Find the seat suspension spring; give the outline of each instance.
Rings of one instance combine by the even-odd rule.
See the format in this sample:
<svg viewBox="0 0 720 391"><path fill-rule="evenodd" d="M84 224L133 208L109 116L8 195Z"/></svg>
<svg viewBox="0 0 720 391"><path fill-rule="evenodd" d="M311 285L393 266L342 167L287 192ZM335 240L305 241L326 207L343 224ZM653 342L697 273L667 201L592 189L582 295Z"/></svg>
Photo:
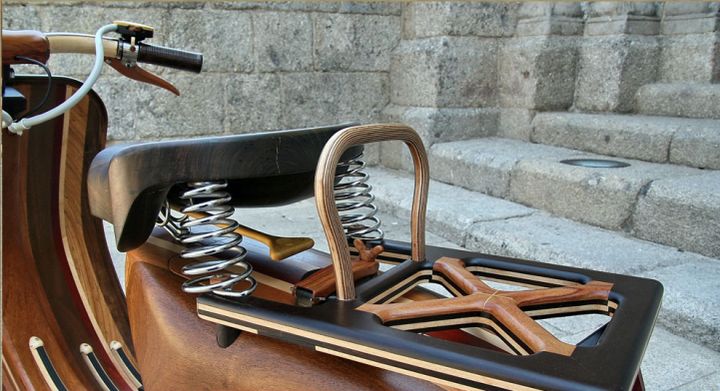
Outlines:
<svg viewBox="0 0 720 391"><path fill-rule="evenodd" d="M370 175L364 171L366 164L362 159L363 153L358 156L338 163L336 171L334 190L335 201L345 233L348 238L359 239L364 241L381 240L385 236L381 226L381 220L376 216L378 209L374 202L375 197L371 192L373 188L368 182Z"/></svg>
<svg viewBox="0 0 720 391"><path fill-rule="evenodd" d="M234 231L239 227L239 223L231 218L235 208L230 205L231 195L224 189L228 186L226 181L187 182L188 189L178 197L188 203L178 212L172 211L167 200L162 208L156 223L164 228L178 241L187 247L181 252L181 258L192 259L211 256L224 258L196 262L185 265L182 269L182 273L192 278L181 285L184 292L191 293L204 293L211 292L221 296L238 298L248 296L256 289L257 283L251 275L253 268L248 262L244 261L247 251L240 244L244 238ZM236 291L235 286L244 281L249 282L249 287ZM229 272L230 267L235 270L237 266L243 271L237 272ZM199 214L204 216L195 218L190 214Z"/></svg>

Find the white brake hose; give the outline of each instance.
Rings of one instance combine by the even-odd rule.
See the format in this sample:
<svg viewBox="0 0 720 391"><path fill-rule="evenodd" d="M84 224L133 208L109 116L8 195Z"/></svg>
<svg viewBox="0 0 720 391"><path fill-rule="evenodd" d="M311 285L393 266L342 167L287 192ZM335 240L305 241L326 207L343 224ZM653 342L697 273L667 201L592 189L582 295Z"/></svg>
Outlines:
<svg viewBox="0 0 720 391"><path fill-rule="evenodd" d="M25 118L17 122L12 122L11 116L3 110L2 117L2 126L5 127L9 123L7 127L10 132L22 135L22 132L31 128L31 127L55 118L65 113L73 107L91 90L101 73L104 62L104 57L103 38L104 34L117 30L118 26L114 24L110 24L100 28L96 33L95 38L95 42L96 58L91 73L82 85L73 95L60 105L44 113L29 118Z"/></svg>

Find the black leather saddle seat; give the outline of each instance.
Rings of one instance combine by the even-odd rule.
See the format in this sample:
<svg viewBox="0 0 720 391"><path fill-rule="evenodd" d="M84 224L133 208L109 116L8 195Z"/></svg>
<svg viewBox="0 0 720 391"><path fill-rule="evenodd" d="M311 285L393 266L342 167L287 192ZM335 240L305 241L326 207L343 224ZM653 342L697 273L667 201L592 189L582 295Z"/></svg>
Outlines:
<svg viewBox="0 0 720 391"><path fill-rule="evenodd" d="M127 251L142 245L151 234L157 216L165 200L177 193L184 183L195 181L227 180L233 206L267 206L287 204L312 196L315 169L322 149L331 136L340 130L357 124L349 123L329 126L216 137L203 137L192 139L151 142L113 146L101 151L94 159L88 172L88 194L92 214L114 224L117 248L121 251ZM363 152L363 146L356 146L345 153L342 160L355 158Z"/></svg>

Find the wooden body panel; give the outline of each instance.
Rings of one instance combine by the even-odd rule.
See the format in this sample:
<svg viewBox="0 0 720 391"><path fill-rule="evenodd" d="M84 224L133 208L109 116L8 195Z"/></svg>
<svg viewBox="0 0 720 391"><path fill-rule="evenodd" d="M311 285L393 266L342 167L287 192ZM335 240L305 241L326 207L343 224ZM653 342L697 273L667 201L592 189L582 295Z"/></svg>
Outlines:
<svg viewBox="0 0 720 391"><path fill-rule="evenodd" d="M92 156L104 147L107 118L104 106L96 94L92 93L65 115L47 123L39 125L19 136L2 131L3 161L3 361L9 378L23 389L44 389L45 383L28 345L30 337L36 336L40 338L61 379L69 389L100 389L83 359L79 345L86 343L92 346L99 361L119 389L130 389L110 353L110 341L118 341L131 353L132 348L123 293L118 283L106 245L101 221L91 216L87 202L85 177ZM45 91L45 79L40 77L18 77L12 85L25 94L32 107ZM51 102L61 102L79 86L79 82L57 76L54 80Z"/></svg>
<svg viewBox="0 0 720 391"><path fill-rule="evenodd" d="M171 264L178 261L172 243L156 238L128 254L128 304L133 335L136 345L138 361L147 390L167 389L246 390L398 390L419 391L448 389L416 379L330 356L304 347L244 332L230 347L223 349L216 345L214 324L198 319L195 309L195 296L184 293L179 289L183 278L171 270ZM261 284L253 295L290 305L295 300L289 292L263 284L260 278ZM330 263L326 254L316 253L310 265L315 270ZM298 280L304 273L298 273L293 276L280 272L288 282ZM251 246L249 257L256 260L261 259L252 252L268 250Z"/></svg>
<svg viewBox="0 0 720 391"><path fill-rule="evenodd" d="M410 374L461 389L566 390L631 389L636 379L643 353L649 339L659 307L663 287L655 281L645 279L533 262L427 246L428 259L438 259L445 256L462 259L475 276L489 276L501 281L520 280L537 287L584 283L594 280L611 281L614 285L609 299L618 304L617 309L607 304L606 311L613 314L613 320L596 335L576 347L570 356L545 352L524 356L514 356L431 338L386 326L373 315L356 308L381 296L386 301L421 282L432 279L432 261L421 263L408 261L376 278L358 286L358 301L329 300L312 308L297 308L252 297L233 302L206 295L198 298L198 313L203 319L289 341L314 346L319 350L345 358ZM410 254L410 246L405 244L406 253ZM392 247L399 250L396 242Z"/></svg>

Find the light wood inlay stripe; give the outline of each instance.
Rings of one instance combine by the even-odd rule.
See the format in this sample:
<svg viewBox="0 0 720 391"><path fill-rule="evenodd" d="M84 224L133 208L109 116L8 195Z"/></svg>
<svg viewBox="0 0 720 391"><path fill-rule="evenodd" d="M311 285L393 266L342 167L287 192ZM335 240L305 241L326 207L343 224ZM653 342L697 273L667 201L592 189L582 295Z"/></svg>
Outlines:
<svg viewBox="0 0 720 391"><path fill-rule="evenodd" d="M39 338L34 336L29 340L30 349L38 367L46 383L51 390L56 391L66 391L67 389L54 366L44 346L44 342Z"/></svg>
<svg viewBox="0 0 720 391"><path fill-rule="evenodd" d="M318 346L316 346L315 350L324 353L364 364L399 373L405 375L440 384L451 387L455 389L469 391L477 391L477 388L472 387L438 378L423 374L410 371L406 369L386 364L373 361L346 353Z"/></svg>
<svg viewBox="0 0 720 391"><path fill-rule="evenodd" d="M125 340L118 329L114 317L106 303L101 284L96 279L93 271L94 263L100 261L91 259L86 246L86 239L82 228L86 224L82 220L83 214L81 200L85 198L83 191L83 171L85 139L87 131L90 100L87 96L64 115L60 163L59 200L58 198L61 239L67 262L86 313L105 353L105 358L109 360L115 368L116 373L123 374L122 365L115 360L109 347L109 340ZM66 92L66 98L72 95L77 89L68 85Z"/></svg>
<svg viewBox="0 0 720 391"><path fill-rule="evenodd" d="M216 318L201 313L217 314L226 317L284 333L356 351L365 354L388 360L411 365L420 368L425 368L432 371L470 380L482 384L486 384L511 390L525 391L538 390L538 389L512 383L498 379L469 372L413 358L339 339L296 328L243 314L227 311L222 309L198 303L198 315L203 319L213 322L219 322ZM417 372L408 372L412 376L417 377ZM371 365L376 366L375 361L367 361ZM227 325L237 329L237 325Z"/></svg>

